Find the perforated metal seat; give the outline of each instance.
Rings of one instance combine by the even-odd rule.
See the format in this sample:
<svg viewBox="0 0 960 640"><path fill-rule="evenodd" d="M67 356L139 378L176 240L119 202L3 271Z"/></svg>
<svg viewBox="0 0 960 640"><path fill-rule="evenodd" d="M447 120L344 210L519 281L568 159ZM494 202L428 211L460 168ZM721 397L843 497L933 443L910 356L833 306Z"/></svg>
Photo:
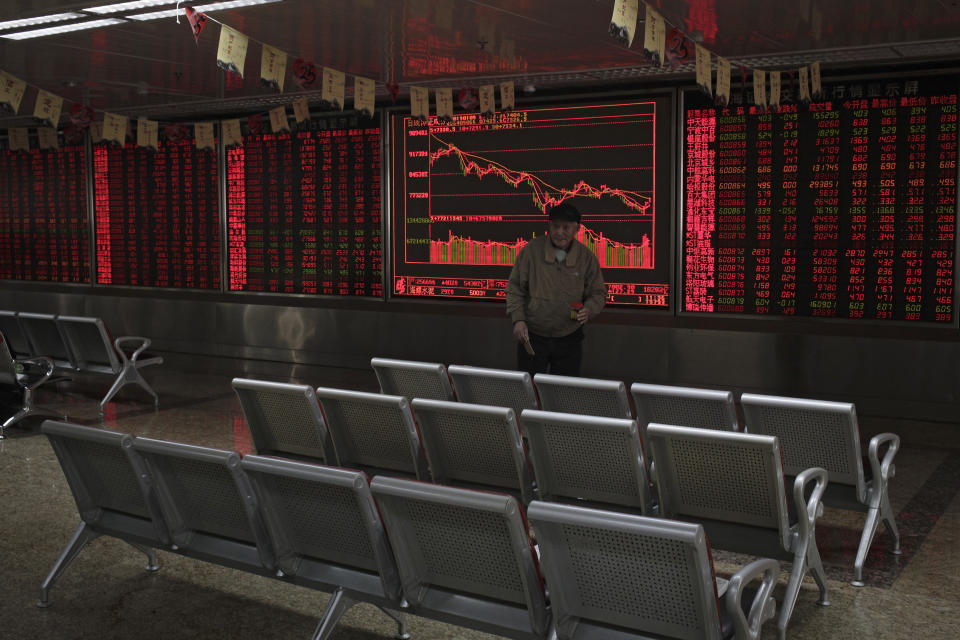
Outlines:
<svg viewBox="0 0 960 640"><path fill-rule="evenodd" d="M115 376L114 382L100 403L100 413L104 413L106 404L127 384L136 383L153 397L155 406L159 403L158 396L139 371L144 367L163 363L162 356L146 353L152 342L147 338L139 336L125 336L112 340L104 322L99 318L91 317L57 316L55 322L57 329L68 347L72 369L79 372Z"/></svg>
<svg viewBox="0 0 960 640"><path fill-rule="evenodd" d="M62 333L56 321L57 316L50 314L19 312L17 315L20 326L30 345L30 353L35 356L44 356L50 358L54 363L57 369L67 371L75 371L75 360L66 338Z"/></svg>
<svg viewBox="0 0 960 640"><path fill-rule="evenodd" d="M541 408L546 411L604 417L632 419L634 416L624 382L618 381L573 377L539 373L534 376L534 383L540 398Z"/></svg>
<svg viewBox="0 0 960 640"><path fill-rule="evenodd" d="M427 463L409 402L405 397L320 387L316 389L317 398L322 409L327 427L341 466L359 468L373 475L385 472L411 475L426 481L430 480Z"/></svg>
<svg viewBox="0 0 960 640"><path fill-rule="evenodd" d="M314 389L308 385L303 385L235 378L231 384L239 399L256 451L263 455L287 456L336 465L337 459Z"/></svg>
<svg viewBox="0 0 960 640"><path fill-rule="evenodd" d="M14 358L22 358L34 355L44 355L42 354L32 354L29 340L20 325L17 311L0 310L0 331L6 338L9 350Z"/></svg>
<svg viewBox="0 0 960 640"><path fill-rule="evenodd" d="M315 640L329 639L343 614L357 602L368 602L380 607L398 623L398 638L407 637L402 615L393 611L401 606L402 597L400 579L379 513L369 488L367 477L361 472L248 454L240 463L254 487L269 535L280 578L307 587L333 593L314 635Z"/></svg>
<svg viewBox="0 0 960 640"><path fill-rule="evenodd" d="M526 372L483 368L470 366L450 365L447 370L457 397L460 402L511 408L518 417L524 409L539 409L539 403L530 374Z"/></svg>
<svg viewBox="0 0 960 640"><path fill-rule="evenodd" d="M780 449L776 437L652 424L648 426L646 443L652 460L651 474L659 490L660 515L667 518L698 522L703 525L713 547L765 557L789 560L793 563L778 622L779 637L783 640L804 577L809 570L819 587L819 604L828 605L827 584L815 538L815 522L822 514L821 498L827 485L827 471L821 468L807 469L796 476L791 496L798 520L794 526L790 525Z"/></svg>
<svg viewBox="0 0 960 640"><path fill-rule="evenodd" d="M525 505L535 497L532 476L516 417L512 409L455 402L415 399L412 403L413 413L419 427L433 480L438 483L456 485L465 483L516 492Z"/></svg>
<svg viewBox="0 0 960 640"><path fill-rule="evenodd" d="M34 404L33 395L37 388L50 380L54 370L53 362L48 358L43 357L14 359L8 347L4 334L0 331L0 387L7 389L19 404L19 408L0 423L0 440L5 439L5 429L32 415L60 416L57 412Z"/></svg>
<svg viewBox="0 0 960 640"><path fill-rule="evenodd" d="M541 578L522 509L515 499L506 495L462 489L380 476L371 481L371 489L378 502L395 553L404 591L411 613L478 630L518 639L543 639L551 636L552 626Z"/></svg>
<svg viewBox="0 0 960 640"><path fill-rule="evenodd" d="M648 424L654 423L701 428L740 431L732 392L675 386L634 383L630 389L642 435L645 431Z"/></svg>
<svg viewBox="0 0 960 640"><path fill-rule="evenodd" d="M521 416L522 429L528 440L538 491L542 500L585 502L608 508L623 508L644 514L652 514L652 504L643 448L635 420L524 410Z"/></svg>
<svg viewBox="0 0 960 640"><path fill-rule="evenodd" d="M783 452L784 470L787 475L796 475L809 466L824 467L831 477L823 501L827 506L865 512L867 516L855 560L852 585L863 586L862 573L864 564L881 519L890 533L893 553L900 554L900 540L894 514L889 501L888 483L895 474L894 458L899 448L900 438L894 433L880 433L871 439L868 451L872 478L867 480L864 473L856 411L853 404L750 394L741 396L747 428L752 433L773 435L778 438ZM880 452L885 447L885 455L880 460Z"/></svg>
<svg viewBox="0 0 960 640"><path fill-rule="evenodd" d="M711 552L701 525L534 501L527 512L536 534L559 640L631 640L655 638L718 640L722 638L759 639L762 624L775 616L775 603L771 595L779 576L779 564L773 559L758 559L732 576L723 594L718 599ZM744 587L760 577L763 583L748 602L744 603Z"/></svg>
<svg viewBox="0 0 960 640"><path fill-rule="evenodd" d="M153 548L169 544L169 534L158 503L154 498L143 463L132 450L133 439L130 435L73 424L47 420L40 429L46 434L59 461L76 503L82 522L42 583L38 606L45 607L50 604L49 596L52 586L78 555L87 543L102 535L114 537L126 542L148 557L147 571L158 570L157 557Z"/></svg>
<svg viewBox="0 0 960 640"><path fill-rule="evenodd" d="M402 396L408 399L419 398L452 401L456 399L444 364L381 358L372 358L371 363L379 382L383 394Z"/></svg>

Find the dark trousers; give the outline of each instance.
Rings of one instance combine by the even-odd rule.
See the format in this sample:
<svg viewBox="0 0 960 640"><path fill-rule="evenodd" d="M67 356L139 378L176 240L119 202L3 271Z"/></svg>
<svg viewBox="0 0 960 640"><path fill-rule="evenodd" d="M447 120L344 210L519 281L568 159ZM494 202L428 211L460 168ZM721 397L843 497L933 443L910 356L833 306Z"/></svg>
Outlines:
<svg viewBox="0 0 960 640"><path fill-rule="evenodd" d="M521 342L517 344L518 370L529 372L531 376L537 373L549 373L558 375L579 376L582 357L582 345L584 337L582 326L570 335L558 338L545 337L530 333L530 339L535 355L529 355Z"/></svg>

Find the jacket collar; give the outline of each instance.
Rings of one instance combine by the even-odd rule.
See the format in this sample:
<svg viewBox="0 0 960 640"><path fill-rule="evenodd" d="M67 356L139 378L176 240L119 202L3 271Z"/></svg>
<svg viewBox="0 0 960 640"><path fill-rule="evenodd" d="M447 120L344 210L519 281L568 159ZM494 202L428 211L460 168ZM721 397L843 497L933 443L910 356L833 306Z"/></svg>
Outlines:
<svg viewBox="0 0 960 640"><path fill-rule="evenodd" d="M565 262L568 266L573 266L576 264L582 245L575 237L567 251ZM552 264L556 262L555 255L555 248L548 236L544 236L545 242L544 257L546 262Z"/></svg>

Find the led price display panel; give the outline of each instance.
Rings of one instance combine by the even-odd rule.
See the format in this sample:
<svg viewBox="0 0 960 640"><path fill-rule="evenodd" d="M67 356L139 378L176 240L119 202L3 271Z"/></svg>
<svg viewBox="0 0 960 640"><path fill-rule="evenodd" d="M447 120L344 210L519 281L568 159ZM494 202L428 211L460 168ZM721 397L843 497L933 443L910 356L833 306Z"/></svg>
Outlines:
<svg viewBox="0 0 960 640"><path fill-rule="evenodd" d="M101 144L94 147L95 230L97 283L103 284L157 287L215 289L220 287L220 234L218 222L217 161L215 151L196 149L192 141L162 141L157 151L129 144L123 147Z"/></svg>
<svg viewBox="0 0 960 640"><path fill-rule="evenodd" d="M754 107L713 108L700 93L686 95L683 309L688 311L953 323L956 206L958 98L956 88L931 80L890 81L826 87L828 98L807 105L785 104L777 111L760 112Z"/></svg>
<svg viewBox="0 0 960 640"><path fill-rule="evenodd" d="M312 121L316 130L245 137L242 146L227 151L229 289L233 291L274 292L333 295L382 296L381 183L381 130L367 119L346 116Z"/></svg>
<svg viewBox="0 0 960 640"><path fill-rule="evenodd" d="M608 303L667 309L670 303L670 136L669 97L655 97L600 104L572 104L522 109L486 117L476 113L456 115L450 124L433 118L421 123L407 116L396 116L393 129L394 168L393 269L392 291L393 295L503 300L508 277L517 254L531 238L547 233L547 209L561 202L570 201L583 215L578 239L597 255L608 287Z"/></svg>
<svg viewBox="0 0 960 640"><path fill-rule="evenodd" d="M81 146L69 146L64 148L44 150L34 149L28 152L0 151L0 278L9 279L88 284L90 277L84 153Z"/></svg>

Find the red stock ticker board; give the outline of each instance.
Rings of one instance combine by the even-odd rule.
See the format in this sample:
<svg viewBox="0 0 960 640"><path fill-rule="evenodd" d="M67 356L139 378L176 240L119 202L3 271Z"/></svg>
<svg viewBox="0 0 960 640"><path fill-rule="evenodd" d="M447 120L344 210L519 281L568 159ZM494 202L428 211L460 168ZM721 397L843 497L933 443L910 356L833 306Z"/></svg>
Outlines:
<svg viewBox="0 0 960 640"><path fill-rule="evenodd" d="M578 239L597 255L608 287L608 303L662 309L670 306L669 133L669 98L657 97L602 103L538 106L485 116L475 113L454 115L452 123L432 118L422 123L408 116L396 116L393 129L394 179L392 296L503 300L510 270L520 249L533 237L547 233L547 210L562 202L570 202L583 214Z"/></svg>
<svg viewBox="0 0 960 640"><path fill-rule="evenodd" d="M956 86L928 79L827 86L825 98L805 106L790 102L773 111L738 105L716 110L699 94L686 97L682 311L750 315L797 316L954 324L958 99Z"/></svg>

